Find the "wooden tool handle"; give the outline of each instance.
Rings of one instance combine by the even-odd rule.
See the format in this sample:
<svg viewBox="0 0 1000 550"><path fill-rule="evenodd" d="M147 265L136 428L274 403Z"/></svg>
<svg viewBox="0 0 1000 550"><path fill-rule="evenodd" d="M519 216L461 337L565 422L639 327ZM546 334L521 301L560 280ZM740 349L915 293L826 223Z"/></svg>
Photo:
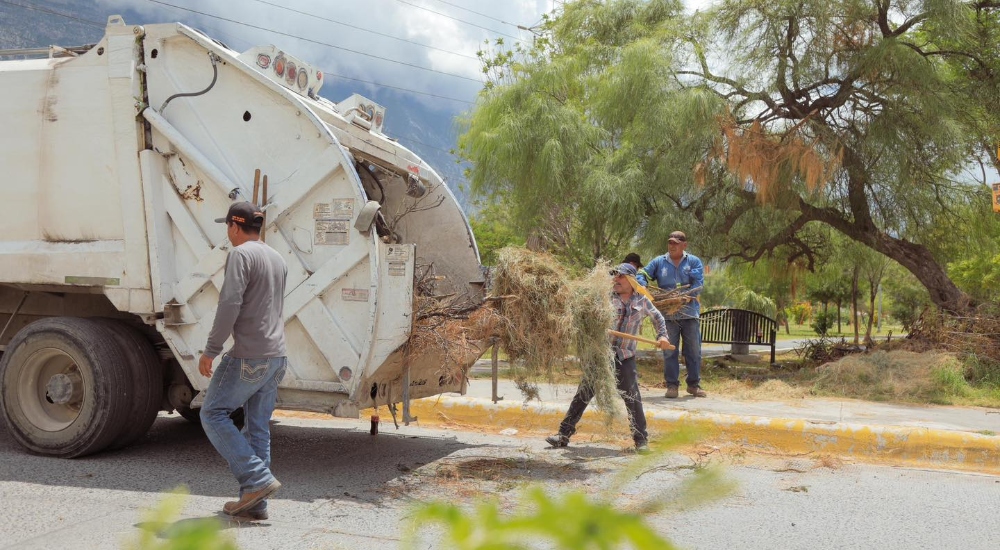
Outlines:
<svg viewBox="0 0 1000 550"><path fill-rule="evenodd" d="M656 340L653 340L637 336L609 329L607 329L608 334L619 337L653 345L659 349L674 350L676 347L668 343L666 348L660 348L660 342Z"/></svg>

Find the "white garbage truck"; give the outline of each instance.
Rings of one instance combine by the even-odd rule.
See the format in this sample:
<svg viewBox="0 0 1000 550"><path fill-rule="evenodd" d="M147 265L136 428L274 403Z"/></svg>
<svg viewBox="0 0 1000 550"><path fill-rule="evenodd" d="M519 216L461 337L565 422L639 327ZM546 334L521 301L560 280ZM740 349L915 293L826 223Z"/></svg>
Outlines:
<svg viewBox="0 0 1000 550"><path fill-rule="evenodd" d="M367 407L403 404L403 420L409 420L408 400L467 389L465 371L484 349L468 346L456 369L442 369L444 351L426 348L416 353L408 348L419 300L472 308L483 302L484 278L474 237L460 205L436 172L412 152L384 134L385 108L356 94L337 104L318 95L328 75L273 45L239 53L183 23L131 26L113 15L100 42L87 47L0 51L0 403L12 438L32 453L71 458L130 444L145 434L160 411L175 411L195 422L209 380L198 373L197 363L212 325L229 245L224 225L215 223L233 201L253 201L265 210L263 237L289 264L284 313L290 367L280 386L278 408L356 417Z"/></svg>

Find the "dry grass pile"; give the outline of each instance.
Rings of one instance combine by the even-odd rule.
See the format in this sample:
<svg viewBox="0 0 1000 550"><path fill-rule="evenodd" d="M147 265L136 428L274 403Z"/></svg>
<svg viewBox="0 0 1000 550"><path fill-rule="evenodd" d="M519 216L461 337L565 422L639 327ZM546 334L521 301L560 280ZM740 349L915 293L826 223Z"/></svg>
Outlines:
<svg viewBox="0 0 1000 550"><path fill-rule="evenodd" d="M498 327L499 344L517 370L514 374L519 387L530 398L537 397L537 390L532 382L544 375L551 379L553 364L564 362L572 335L572 320L569 308L570 298L567 273L555 258L547 254L533 252L525 249L508 247L498 252L497 261L492 274L491 295L497 297L499 322Z"/></svg>
<svg viewBox="0 0 1000 550"><path fill-rule="evenodd" d="M601 262L586 276L570 283L570 310L572 321L574 347L583 373L582 382L594 390L594 402L599 409L605 412L605 420L610 424L623 415L624 410L618 394L614 371L614 352L608 343L607 328L614 326L616 314L609 299L610 280L608 274L609 267L606 263Z"/></svg>
<svg viewBox="0 0 1000 550"><path fill-rule="evenodd" d="M552 256L519 248L507 248L500 251L493 275L491 293L499 304L500 344L515 368L514 380L527 399L537 398L537 381L554 379L553 366L564 362L567 353L575 353L583 373L583 381L594 390L596 406L606 413L609 423L621 413L614 375L614 358L606 332L613 324L615 314L609 299L611 284L607 263L600 263L586 276L572 280Z"/></svg>
<svg viewBox="0 0 1000 550"><path fill-rule="evenodd" d="M966 386L962 377L962 365L953 353L943 352L916 353L905 351L876 351L869 354L851 355L818 368L814 387L820 392L835 395L846 395L857 398L875 401L945 402L949 397L962 394Z"/></svg>

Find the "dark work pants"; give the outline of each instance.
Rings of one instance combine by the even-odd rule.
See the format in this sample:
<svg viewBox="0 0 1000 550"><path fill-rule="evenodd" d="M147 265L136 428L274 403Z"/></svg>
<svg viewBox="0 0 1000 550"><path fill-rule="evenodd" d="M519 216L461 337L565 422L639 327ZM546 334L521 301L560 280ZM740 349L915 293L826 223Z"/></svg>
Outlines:
<svg viewBox="0 0 1000 550"><path fill-rule="evenodd" d="M615 357L615 372L617 387L623 398L629 415L629 421L632 437L637 444L646 442L648 438L646 427L646 423L637 381L636 363L634 357L622 360ZM560 425L559 433L568 437L572 436L576 431L576 425L595 394L593 389L585 383L581 383L565 417Z"/></svg>

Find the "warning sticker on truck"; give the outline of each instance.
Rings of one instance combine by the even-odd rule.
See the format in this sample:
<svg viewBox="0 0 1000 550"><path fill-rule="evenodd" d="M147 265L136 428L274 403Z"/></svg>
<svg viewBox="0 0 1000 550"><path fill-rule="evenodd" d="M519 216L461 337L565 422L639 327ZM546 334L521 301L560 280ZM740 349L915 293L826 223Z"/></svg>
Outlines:
<svg viewBox="0 0 1000 550"><path fill-rule="evenodd" d="M402 246L392 246L388 248L387 255L387 260L390 262L406 262L409 258L410 247Z"/></svg>
<svg viewBox="0 0 1000 550"><path fill-rule="evenodd" d="M332 205L329 203L314 203L314 219L319 220L333 220L332 211Z"/></svg>
<svg viewBox="0 0 1000 550"><path fill-rule="evenodd" d="M406 272L406 262L396 262L390 261L388 264L388 274L391 276L405 276Z"/></svg>
<svg viewBox="0 0 1000 550"><path fill-rule="evenodd" d="M314 203L314 211L313 216L315 220L325 221L338 220L351 220L354 216L354 209L355 199L335 199L330 203Z"/></svg>
<svg viewBox="0 0 1000 550"><path fill-rule="evenodd" d="M349 244L349 222L345 221L315 220L315 243L318 245L345 245Z"/></svg>
<svg viewBox="0 0 1000 550"><path fill-rule="evenodd" d="M331 204L331 215L333 220L351 220L354 216L354 207L355 201L352 197L348 199L335 199Z"/></svg>
<svg viewBox="0 0 1000 550"><path fill-rule="evenodd" d="M346 288L342 290L342 300L346 301L363 302L369 302L369 289L351 288Z"/></svg>

